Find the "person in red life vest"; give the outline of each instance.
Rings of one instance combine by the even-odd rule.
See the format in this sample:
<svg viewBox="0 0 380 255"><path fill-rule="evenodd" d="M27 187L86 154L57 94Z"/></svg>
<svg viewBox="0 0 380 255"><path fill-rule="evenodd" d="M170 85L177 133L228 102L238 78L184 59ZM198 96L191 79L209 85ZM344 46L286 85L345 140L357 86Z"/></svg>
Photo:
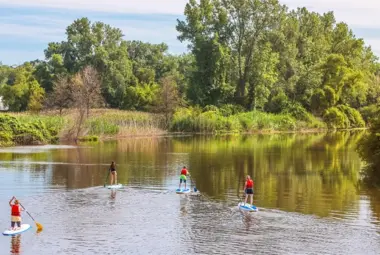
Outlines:
<svg viewBox="0 0 380 255"><path fill-rule="evenodd" d="M254 183L250 176L248 175L247 175L245 184L244 188L245 196L245 203L247 203L248 194L250 197L250 201L252 206L253 204L253 189Z"/></svg>
<svg viewBox="0 0 380 255"><path fill-rule="evenodd" d="M190 175L190 174L186 168L186 166L184 166L181 171L180 180L179 189L181 189L181 185L183 181L184 182L185 188L186 190L186 181L187 177L185 176L189 175Z"/></svg>
<svg viewBox="0 0 380 255"><path fill-rule="evenodd" d="M20 228L21 228L21 211L23 211L23 210L20 206L18 200L13 196L11 200L10 199L9 204L11 208L11 229L13 230L17 230L17 228L15 228L15 224L17 223L17 227ZM12 203L13 199L14 201L15 200L13 205Z"/></svg>

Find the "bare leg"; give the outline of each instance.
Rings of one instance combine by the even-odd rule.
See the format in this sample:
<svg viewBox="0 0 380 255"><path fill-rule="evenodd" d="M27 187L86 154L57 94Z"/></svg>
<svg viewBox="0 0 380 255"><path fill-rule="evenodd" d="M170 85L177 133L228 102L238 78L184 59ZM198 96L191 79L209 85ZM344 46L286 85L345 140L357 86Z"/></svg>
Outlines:
<svg viewBox="0 0 380 255"><path fill-rule="evenodd" d="M248 194L245 194L245 200L244 204L248 203L247 202Z"/></svg>
<svg viewBox="0 0 380 255"><path fill-rule="evenodd" d="M253 194L251 194L250 197L251 205L253 205Z"/></svg>
<svg viewBox="0 0 380 255"><path fill-rule="evenodd" d="M112 173L111 172L110 184L111 186L113 182L113 178L114 178Z"/></svg>
<svg viewBox="0 0 380 255"><path fill-rule="evenodd" d="M185 190L186 188L186 181L184 182L185 186Z"/></svg>
<svg viewBox="0 0 380 255"><path fill-rule="evenodd" d="M115 171L115 178L114 182L116 182L113 184L117 185L117 173Z"/></svg>

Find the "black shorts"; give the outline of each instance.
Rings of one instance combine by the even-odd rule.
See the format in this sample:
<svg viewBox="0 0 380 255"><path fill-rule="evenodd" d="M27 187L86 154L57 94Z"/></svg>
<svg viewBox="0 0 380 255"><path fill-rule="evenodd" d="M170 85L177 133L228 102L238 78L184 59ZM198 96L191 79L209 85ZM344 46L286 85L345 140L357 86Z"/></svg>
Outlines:
<svg viewBox="0 0 380 255"><path fill-rule="evenodd" d="M15 225L17 222L17 225L20 229L21 225L21 222L20 221L16 222L11 221L11 226L13 229Z"/></svg>
<svg viewBox="0 0 380 255"><path fill-rule="evenodd" d="M180 183L184 182L185 184L186 182L186 180L184 180L180 179Z"/></svg>
<svg viewBox="0 0 380 255"><path fill-rule="evenodd" d="M245 192L247 194L253 194L253 189L246 189Z"/></svg>

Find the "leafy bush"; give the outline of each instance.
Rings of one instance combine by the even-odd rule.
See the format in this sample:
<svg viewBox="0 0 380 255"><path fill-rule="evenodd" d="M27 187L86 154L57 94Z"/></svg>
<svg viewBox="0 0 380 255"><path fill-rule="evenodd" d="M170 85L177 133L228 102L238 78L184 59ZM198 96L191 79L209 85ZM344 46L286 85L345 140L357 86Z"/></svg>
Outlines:
<svg viewBox="0 0 380 255"><path fill-rule="evenodd" d="M36 118L32 118L16 117L4 114L0 115L0 145L4 146L17 144L24 145L36 144L47 143L53 143L58 140L56 136L58 132L56 128L48 127L44 121L35 117Z"/></svg>
<svg viewBox="0 0 380 255"><path fill-rule="evenodd" d="M374 105L371 105L364 107L360 109L360 112L365 122L369 123L372 120L376 118L380 117L380 106L375 105L377 104L372 104Z"/></svg>
<svg viewBox="0 0 380 255"><path fill-rule="evenodd" d="M222 115L227 117L228 116L235 115L239 113L245 112L245 111L244 107L239 105L225 104L226 105L222 105L219 110Z"/></svg>
<svg viewBox="0 0 380 255"><path fill-rule="evenodd" d="M325 112L323 116L323 118L329 128L340 129L348 128L350 126L350 122L346 115L336 107L329 107Z"/></svg>
<svg viewBox="0 0 380 255"><path fill-rule="evenodd" d="M209 111L201 113L195 113L190 109L183 109L183 108L176 111L172 120L171 131L188 132L214 133L223 132L251 132L261 130L293 130L297 129L297 121L291 116L287 114L270 114L257 111L241 113L233 115L225 116L222 113L214 111Z"/></svg>
<svg viewBox="0 0 380 255"><path fill-rule="evenodd" d="M344 113L347 117L349 121L349 127L354 128L356 128L365 127L365 123L360 113L355 109L345 105L338 105L337 108Z"/></svg>
<svg viewBox="0 0 380 255"><path fill-rule="evenodd" d="M267 103L266 108L265 106L266 111L273 113L279 113L285 110L289 107L289 102L288 98L284 92L282 91L281 91L276 95Z"/></svg>

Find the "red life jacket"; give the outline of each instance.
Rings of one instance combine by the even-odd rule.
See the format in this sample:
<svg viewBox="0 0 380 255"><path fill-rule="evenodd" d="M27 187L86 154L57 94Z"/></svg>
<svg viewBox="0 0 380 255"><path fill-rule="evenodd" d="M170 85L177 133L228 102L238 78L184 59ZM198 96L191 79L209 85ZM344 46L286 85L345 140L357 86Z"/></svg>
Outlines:
<svg viewBox="0 0 380 255"><path fill-rule="evenodd" d="M253 187L253 183L254 185L253 180L247 180L246 183L246 188L248 189L252 189Z"/></svg>
<svg viewBox="0 0 380 255"><path fill-rule="evenodd" d="M181 175L187 175L187 171L184 167L181 171Z"/></svg>
<svg viewBox="0 0 380 255"><path fill-rule="evenodd" d="M20 212L20 208L19 205L12 205L12 210L11 215L14 216L21 216Z"/></svg>

